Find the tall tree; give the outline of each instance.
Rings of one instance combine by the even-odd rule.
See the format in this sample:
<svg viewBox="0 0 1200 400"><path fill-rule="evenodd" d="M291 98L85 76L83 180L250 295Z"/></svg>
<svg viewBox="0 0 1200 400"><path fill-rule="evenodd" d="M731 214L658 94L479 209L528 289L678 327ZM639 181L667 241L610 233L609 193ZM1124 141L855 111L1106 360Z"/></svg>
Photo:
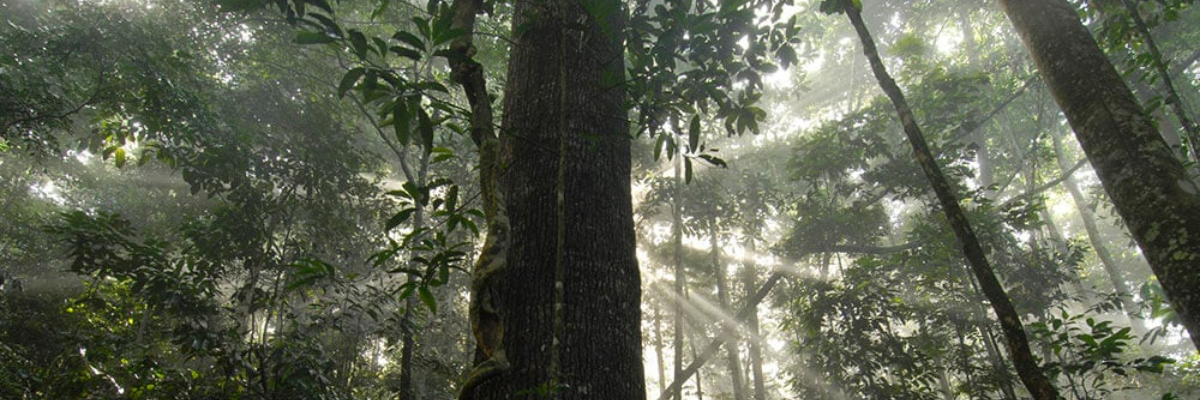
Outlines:
<svg viewBox="0 0 1200 400"><path fill-rule="evenodd" d="M673 379L677 380L683 371L683 341L684 335L683 328L684 312L683 307L685 299L686 275L682 262L683 235L681 202L683 188L682 179L682 171L683 157L677 153L683 148L679 146L673 163L674 169L674 176L672 182L672 195L671 199L672 215L672 242L673 248L674 284L674 324L675 328L673 340ZM682 392L676 392L673 400L682 400Z"/></svg>
<svg viewBox="0 0 1200 400"><path fill-rule="evenodd" d="M1080 20L1074 8L1065 0L1001 0L1000 2L1019 34L1060 107L1063 111L1113 203L1146 257L1195 344L1200 348L1200 289L1200 270L1195 266L1200 259L1200 236L1193 232L1200 227L1200 189L1172 153L1153 123Z"/></svg>
<svg viewBox="0 0 1200 400"><path fill-rule="evenodd" d="M839 8L846 13L858 34L873 71L883 90L891 100L896 109L909 142L922 169L929 180L969 264L998 318L1009 345L1009 349L1020 378L1036 400L1055 400L1059 397L1057 391L1039 366L1031 351L1020 317L994 272L953 191L928 147L923 134L899 87L887 72L871 36L862 19L860 2L852 0L836 0Z"/></svg>
<svg viewBox="0 0 1200 400"><path fill-rule="evenodd" d="M635 252L630 185L630 144L622 90L614 90L605 78L623 75L623 17L619 1L605 0L583 2L522 0L514 3L513 36L500 137L505 173L497 176L512 234L503 269L483 290L490 292L491 329L500 337L498 345L506 365L483 379L467 383L461 399L503 399L522 393L547 393L558 399L643 399L645 395L642 369L640 325L640 281ZM464 21L480 11L479 2L459 0L458 21ZM472 99L473 106L490 100L471 92L467 68L456 71ZM474 52L460 45L459 62ZM475 121L475 128L490 121Z"/></svg>
<svg viewBox="0 0 1200 400"><path fill-rule="evenodd" d="M1056 131L1050 133L1053 145L1053 149L1059 166L1064 171L1062 186L1066 189L1077 209L1079 216L1083 223L1088 240L1101 264L1124 308L1124 312L1128 317L1132 326L1141 334L1145 332L1145 328L1133 314L1136 310L1130 289L1116 260L1108 249L1108 245L1104 243L1097 224L1097 218L1082 190L1072 175L1067 173L1070 167L1070 163L1065 152L1060 132Z"/></svg>
<svg viewBox="0 0 1200 400"><path fill-rule="evenodd" d="M710 253L713 270L717 283L719 304L722 310L729 310L731 305L730 298L730 290L725 270L724 263L720 261L720 249L718 245L719 241L717 230L717 223L716 210L711 210L707 223L709 232ZM740 334L735 330L726 344L727 366L730 376L735 400L746 400L745 387L743 383L743 376L739 354ZM730 320L725 323L734 323Z"/></svg>

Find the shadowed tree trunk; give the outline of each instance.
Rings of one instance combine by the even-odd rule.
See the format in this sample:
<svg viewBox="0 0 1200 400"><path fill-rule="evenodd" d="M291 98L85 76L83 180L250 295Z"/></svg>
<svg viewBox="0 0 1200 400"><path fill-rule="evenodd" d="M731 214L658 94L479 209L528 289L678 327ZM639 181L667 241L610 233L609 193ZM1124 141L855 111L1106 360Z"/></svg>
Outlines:
<svg viewBox="0 0 1200 400"><path fill-rule="evenodd" d="M1034 398L1038 400L1058 400L1057 391L1042 371L1031 351L1026 334L1018 314L997 278L948 181L942 173L899 87L886 71L873 40L862 19L861 10L849 0L842 0L843 7L858 34L873 71L883 90L891 100L896 109L909 142L922 169L929 180L971 268L979 282L981 289L991 304L998 317L1019 376Z"/></svg>
<svg viewBox="0 0 1200 400"><path fill-rule="evenodd" d="M1038 69L1064 113L1114 205L1142 250L1194 343L1200 347L1200 271L1200 212L1200 191L1176 158L1134 96L1081 22L1073 7L1065 0L999 0L1024 42Z"/></svg>
<svg viewBox="0 0 1200 400"><path fill-rule="evenodd" d="M501 253L486 244L472 284L472 322L478 343L476 365L459 399L485 400L515 398L541 392L562 400L587 399L641 400L645 397L640 328L640 281L636 258L630 187L630 144L623 92L603 83L606 76L622 76L624 66L621 34L624 22L621 12L587 13L579 2L562 0L514 2L513 43L510 53L499 154L504 161L481 166L483 197L500 195L501 204L484 204L492 243L492 222L509 223L511 239ZM472 136L480 147L481 165L490 154L490 120L478 120L480 111L491 112L480 66L472 60L469 41L480 1L458 0L454 27L467 32L465 44L456 38L451 76L465 88L473 109ZM598 9L621 10L619 1L599 0L591 5ZM503 220L492 218L488 207L499 207ZM482 263L486 260L498 263L498 270Z"/></svg>

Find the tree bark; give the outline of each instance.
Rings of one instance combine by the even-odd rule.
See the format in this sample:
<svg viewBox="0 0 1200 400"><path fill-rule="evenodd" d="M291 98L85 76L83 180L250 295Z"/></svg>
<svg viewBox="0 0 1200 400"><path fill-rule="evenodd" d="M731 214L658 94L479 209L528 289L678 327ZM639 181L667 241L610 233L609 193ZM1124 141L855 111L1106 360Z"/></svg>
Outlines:
<svg viewBox="0 0 1200 400"><path fill-rule="evenodd" d="M719 259L720 254L716 226L717 220L715 216L710 215L709 222L710 249L712 265L718 286L718 299L722 310L729 310L731 302L725 269ZM739 348L740 336L735 329L728 339L726 348L727 358L727 367L731 378L734 400L746 400L745 388L743 382L743 377L739 355Z"/></svg>
<svg viewBox="0 0 1200 400"><path fill-rule="evenodd" d="M999 0L1020 35L1044 79L1064 113L1114 205L1144 253L1194 343L1200 347L1200 289L1200 270L1195 266L1200 260L1200 232L1192 232L1200 229L1200 190L1187 174L1182 164L1173 155L1148 116L1080 20L1073 7L1065 0Z"/></svg>
<svg viewBox="0 0 1200 400"><path fill-rule="evenodd" d="M505 399L544 394L562 400L587 399L643 400L645 396L640 329L640 279L636 259L630 188L630 142L624 108L624 93L605 84L605 76L622 76L624 65L622 47L623 13L594 17L577 2L562 0L539 1L521 0L514 2L513 39L508 70L500 144L502 172L498 177L512 240L502 258L505 270L495 281L492 302L507 365L461 392L459 398L477 400ZM597 8L619 10L621 4L612 0L601 0ZM473 105L489 102L488 98L467 94ZM474 52L460 48L459 58L468 58ZM487 121L471 121L474 130ZM479 1L469 1L478 12Z"/></svg>
<svg viewBox="0 0 1200 400"><path fill-rule="evenodd" d="M906 135L918 161L931 184L970 266L998 317L1003 331L1008 341L1011 354L1020 378L1036 400L1058 400L1057 391L1041 369L1031 351L1026 334L1018 314L997 278L948 181L942 173L932 153L928 148L923 135L899 87L886 71L873 40L862 19L861 12L850 0L843 0L842 4L862 43L864 51L883 90L891 100L898 113Z"/></svg>

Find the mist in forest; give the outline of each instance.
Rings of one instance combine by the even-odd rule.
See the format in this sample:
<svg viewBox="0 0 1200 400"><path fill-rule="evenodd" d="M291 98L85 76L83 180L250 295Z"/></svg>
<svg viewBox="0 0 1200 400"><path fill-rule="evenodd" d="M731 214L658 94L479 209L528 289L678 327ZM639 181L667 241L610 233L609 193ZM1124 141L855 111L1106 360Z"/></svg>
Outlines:
<svg viewBox="0 0 1200 400"><path fill-rule="evenodd" d="M1200 399L1200 238L1200 177L1200 10L1192 0L543 0L204 0L0 0L0 399L606 399L631 400L938 399Z"/></svg>

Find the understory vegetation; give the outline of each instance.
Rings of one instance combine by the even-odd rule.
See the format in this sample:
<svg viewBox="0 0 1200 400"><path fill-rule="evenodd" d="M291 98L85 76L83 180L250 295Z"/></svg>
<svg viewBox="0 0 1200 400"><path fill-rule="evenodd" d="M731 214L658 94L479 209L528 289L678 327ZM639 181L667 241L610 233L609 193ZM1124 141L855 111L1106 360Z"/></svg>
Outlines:
<svg viewBox="0 0 1200 400"><path fill-rule="evenodd" d="M1019 4L1030 0L0 0L0 399L1200 399L1200 254L1171 248L1187 268L1165 264L1153 236L1189 241L1185 231L1146 234L1025 32L1013 27ZM1195 204L1200 127L1200 10L1192 0L1046 0L1071 7L1179 169L1182 191L1167 201ZM638 376L619 390L589 376L620 372Z"/></svg>

